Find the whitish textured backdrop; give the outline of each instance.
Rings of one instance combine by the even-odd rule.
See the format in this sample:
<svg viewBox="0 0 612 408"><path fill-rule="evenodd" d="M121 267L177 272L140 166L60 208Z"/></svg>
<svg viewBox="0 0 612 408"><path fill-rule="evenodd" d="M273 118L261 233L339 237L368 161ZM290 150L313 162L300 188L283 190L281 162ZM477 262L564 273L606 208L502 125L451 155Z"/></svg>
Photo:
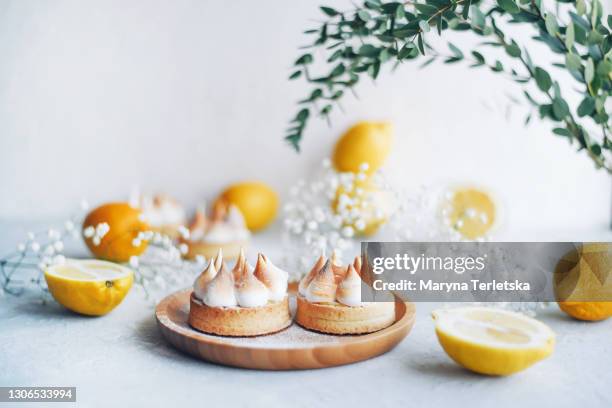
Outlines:
<svg viewBox="0 0 612 408"><path fill-rule="evenodd" d="M395 180L405 186L469 181L492 188L506 209L505 225L511 232L542 229L583 230L607 228L610 205L610 179L605 173L595 171L587 158L572 151L565 140L551 135L548 123L522 127L523 111L515 107L507 119L507 91L514 89L507 80L483 70L435 65L424 71L408 63L392 76L384 74L376 86L367 81L358 89L360 100L350 97L343 102L346 113L334 115L332 126L314 120L307 132L302 154L297 156L282 142L283 130L295 110L294 102L305 94L305 85L286 81L299 45L307 43L302 31L321 19L319 0L285 1L168 1L156 0L70 1L0 0L0 218L36 218L65 215L85 196L92 202L124 197L133 185L169 192L191 206L213 195L227 183L246 178L260 178L284 193L293 181L308 174L346 127L357 119L390 119L397 125L396 148L388 166ZM455 43L463 46L472 40L460 37ZM331 2L341 9L348 2Z"/></svg>

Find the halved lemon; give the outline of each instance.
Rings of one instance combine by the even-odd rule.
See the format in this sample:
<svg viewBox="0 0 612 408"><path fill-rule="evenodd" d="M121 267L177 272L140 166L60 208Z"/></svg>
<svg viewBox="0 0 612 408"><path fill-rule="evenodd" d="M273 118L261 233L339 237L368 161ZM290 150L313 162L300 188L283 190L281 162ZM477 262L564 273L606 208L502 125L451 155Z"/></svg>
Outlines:
<svg viewBox="0 0 612 408"><path fill-rule="evenodd" d="M63 306L75 312L86 315L97 316L106 314L116 307L125 297L133 283L133 272L128 268L114 263L97 260L84 260L70 259L62 264L54 265L47 268L44 275L50 292L54 299Z"/></svg>
<svg viewBox="0 0 612 408"><path fill-rule="evenodd" d="M443 208L450 226L466 239L473 240L484 237L492 228L496 222L497 214L495 201L490 193L482 189L471 187L461 187L453 190L445 203Z"/></svg>
<svg viewBox="0 0 612 408"><path fill-rule="evenodd" d="M486 375L509 375L525 369L537 362L547 357L553 352L555 341L555 334L548 326L534 319L521 314L505 310L483 307L462 307L453 309L435 311L432 315L436 325L436 333L439 341L446 353L456 362L467 369Z"/></svg>

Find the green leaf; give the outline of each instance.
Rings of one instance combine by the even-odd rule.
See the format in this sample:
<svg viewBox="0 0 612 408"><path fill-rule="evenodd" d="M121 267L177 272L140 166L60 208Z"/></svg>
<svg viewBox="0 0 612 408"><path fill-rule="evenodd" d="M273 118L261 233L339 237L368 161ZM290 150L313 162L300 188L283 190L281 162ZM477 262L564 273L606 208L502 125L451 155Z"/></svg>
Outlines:
<svg viewBox="0 0 612 408"><path fill-rule="evenodd" d="M589 84L593 81L594 77L595 70L594 69L594 63L592 58L588 58L585 68L585 80L587 84Z"/></svg>
<svg viewBox="0 0 612 408"><path fill-rule="evenodd" d="M539 67L535 67L535 78L537 85L539 89L545 92L549 90L552 85L552 81L550 76L547 71Z"/></svg>
<svg viewBox="0 0 612 408"><path fill-rule="evenodd" d="M422 55L425 55L424 43L423 41L422 34L419 34L417 40L417 42L418 48Z"/></svg>
<svg viewBox="0 0 612 408"><path fill-rule="evenodd" d="M510 43L512 44L508 44L505 48L506 51L508 55L510 55L512 57L519 57L521 55L521 51L518 45L514 42Z"/></svg>
<svg viewBox="0 0 612 408"><path fill-rule="evenodd" d="M330 77L336 77L341 75L346 71L345 66L343 63L339 63L332 71L331 70Z"/></svg>
<svg viewBox="0 0 612 408"><path fill-rule="evenodd" d="M462 12L461 16L462 14L463 19L467 20L469 16L469 12L471 4L471 0L467 0L464 4L463 7Z"/></svg>
<svg viewBox="0 0 612 408"><path fill-rule="evenodd" d="M424 20L420 20L419 23L419 28L420 28L422 32L426 33L430 31L430 27L428 23Z"/></svg>
<svg viewBox="0 0 612 408"><path fill-rule="evenodd" d="M427 17L429 17L437 13L439 8L435 8L437 7L426 4L415 3L414 5L416 9L417 10L423 15Z"/></svg>
<svg viewBox="0 0 612 408"><path fill-rule="evenodd" d="M516 4L514 0L497 0L497 3L502 9L511 14L515 14L520 12L520 7Z"/></svg>
<svg viewBox="0 0 612 408"><path fill-rule="evenodd" d="M565 44L567 49L570 50L574 44L575 38L575 32L573 23L570 22L567 27L566 29L565 36Z"/></svg>
<svg viewBox="0 0 612 408"><path fill-rule="evenodd" d="M612 14L610 14L609 16L608 14L607 21L608 26L612 31Z"/></svg>
<svg viewBox="0 0 612 408"><path fill-rule="evenodd" d="M363 21L365 22L370 20L371 18L370 13L365 10L359 10L357 13L358 17Z"/></svg>
<svg viewBox="0 0 612 408"><path fill-rule="evenodd" d="M592 97L588 96L580 102L580 104L577 109L577 112L580 118L581 117L591 115L595 109L595 101Z"/></svg>
<svg viewBox="0 0 612 408"><path fill-rule="evenodd" d="M562 128L558 127L553 129L553 133L561 136L568 137L572 138L572 134L566 128Z"/></svg>
<svg viewBox="0 0 612 408"><path fill-rule="evenodd" d="M460 59L464 58L464 55L462 51L457 47L453 44L449 42L448 45L450 50L455 57Z"/></svg>
<svg viewBox="0 0 612 408"><path fill-rule="evenodd" d="M586 7L585 0L576 0L576 11L578 15L584 15L586 11Z"/></svg>
<svg viewBox="0 0 612 408"><path fill-rule="evenodd" d="M370 44L364 44L359 48L358 53L359 55L372 58L378 58L380 51L378 48Z"/></svg>
<svg viewBox="0 0 612 408"><path fill-rule="evenodd" d="M556 118L560 120L564 119L570 112L569 107L567 103L564 99L559 98L555 98L553 102L553 112Z"/></svg>
<svg viewBox="0 0 612 408"><path fill-rule="evenodd" d="M575 54L569 53L566 56L566 67L571 70L576 71L580 71L582 64L580 57Z"/></svg>
<svg viewBox="0 0 612 408"><path fill-rule="evenodd" d="M472 16L471 20L473 27L474 27L481 30L485 28L486 23L485 22L485 16L480 9L476 6L472 6L470 10L472 11Z"/></svg>
<svg viewBox="0 0 612 408"><path fill-rule="evenodd" d="M309 64L313 62L313 56L310 54L305 54L301 56L295 61L294 65L305 65Z"/></svg>
<svg viewBox="0 0 612 408"><path fill-rule="evenodd" d="M334 9L330 7L325 6L321 6L320 9L328 16L333 17L339 15L340 13Z"/></svg>
<svg viewBox="0 0 612 408"><path fill-rule="evenodd" d="M300 77L300 76L302 73L303 72L299 70L294 72L289 76L290 81L291 80L295 79L299 77Z"/></svg>
<svg viewBox="0 0 612 408"><path fill-rule="evenodd" d="M557 23L556 18L552 13L547 13L545 20L545 24L547 31L551 36L555 36L558 32L559 27Z"/></svg>

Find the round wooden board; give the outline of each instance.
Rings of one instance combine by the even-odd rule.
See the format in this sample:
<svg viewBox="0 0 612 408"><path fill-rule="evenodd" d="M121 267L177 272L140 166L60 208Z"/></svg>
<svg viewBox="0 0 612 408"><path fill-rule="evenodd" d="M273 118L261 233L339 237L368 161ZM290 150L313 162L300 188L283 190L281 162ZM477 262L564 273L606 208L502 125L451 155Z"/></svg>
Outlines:
<svg viewBox="0 0 612 408"><path fill-rule="evenodd" d="M351 336L338 336L315 333L302 328L295 323L289 328L276 334L247 338L237 338L209 335L195 330L189 326L188 321L190 288L175 293L162 300L156 307L156 318L163 337L176 348L201 359L220 364L253 369L274 370L308 369L329 367L353 363L375 357L389 351L408 335L415 321L415 309L414 304L396 299L396 322L388 328L371 334Z"/></svg>

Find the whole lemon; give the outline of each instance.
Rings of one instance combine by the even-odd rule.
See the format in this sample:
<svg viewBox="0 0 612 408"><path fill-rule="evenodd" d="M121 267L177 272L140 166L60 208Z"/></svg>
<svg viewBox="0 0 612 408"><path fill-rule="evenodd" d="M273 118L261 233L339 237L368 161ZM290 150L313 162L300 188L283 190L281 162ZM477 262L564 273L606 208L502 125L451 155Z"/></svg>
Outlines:
<svg viewBox="0 0 612 408"><path fill-rule="evenodd" d="M342 184L337 188L334 200L332 202L332 208L336 214L345 215L349 220L344 222L344 226L349 226L353 228L355 234L359 236L370 236L376 233L380 227L386 223L393 210L394 202L393 196L390 192L382 190L370 177L363 180L356 180L348 187Z"/></svg>
<svg viewBox="0 0 612 408"><path fill-rule="evenodd" d="M252 181L248 182L242 182L231 185L219 195L214 205L218 205L223 201L228 204L232 204L238 207L244 217L248 229L252 231L258 231L268 226L275 218L277 214L279 203L279 199L277 194L273 189L263 182Z"/></svg>
<svg viewBox="0 0 612 408"><path fill-rule="evenodd" d="M138 239L139 233L149 230L149 226L144 222L141 211L132 207L127 203L110 203L97 207L88 214L83 223L83 235L85 242L92 254L98 258L116 262L127 262L131 256L137 256L143 253L147 247L147 241Z"/></svg>
<svg viewBox="0 0 612 408"><path fill-rule="evenodd" d="M362 121L352 127L338 140L333 153L333 163L336 169L341 172L351 172L356 173L360 171L360 167L363 163L367 163L368 167L365 171L370 174L380 168L391 151L393 135L393 128L390 123L382 122L370 122Z"/></svg>
<svg viewBox="0 0 612 408"><path fill-rule="evenodd" d="M612 243L585 243L570 251L563 256L556 265L554 276L554 288L556 299L561 310L576 319L587 321L599 321L612 317Z"/></svg>

